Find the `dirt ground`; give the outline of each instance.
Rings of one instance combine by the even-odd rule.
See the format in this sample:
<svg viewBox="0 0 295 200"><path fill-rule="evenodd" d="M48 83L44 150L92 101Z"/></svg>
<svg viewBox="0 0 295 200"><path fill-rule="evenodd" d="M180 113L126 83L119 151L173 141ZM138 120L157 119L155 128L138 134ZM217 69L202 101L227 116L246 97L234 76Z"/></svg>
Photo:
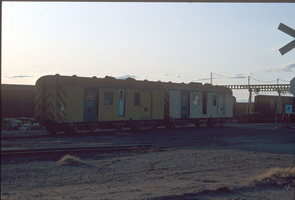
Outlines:
<svg viewBox="0 0 295 200"><path fill-rule="evenodd" d="M79 158L78 162L60 163L60 155L53 158L9 158L1 159L1 199L90 199L151 199L155 200L170 199L206 199L248 200L252 199L289 200L295 199L295 128L276 127L272 124L230 124L224 127L204 128L180 128L172 130L165 129L141 131L136 133L122 132L72 136L68 137L63 136L45 137L47 133L43 131L25 132L1 132L1 150L89 146L156 145L164 148L156 148L145 151L100 153L73 153L72 157ZM40 137L23 137L14 139L18 136L28 136L31 135L40 135Z"/></svg>

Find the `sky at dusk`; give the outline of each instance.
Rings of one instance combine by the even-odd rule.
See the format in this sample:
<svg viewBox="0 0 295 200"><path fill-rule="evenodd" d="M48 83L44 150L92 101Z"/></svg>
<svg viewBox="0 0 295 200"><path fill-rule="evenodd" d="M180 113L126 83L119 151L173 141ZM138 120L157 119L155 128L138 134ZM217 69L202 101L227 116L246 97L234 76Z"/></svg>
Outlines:
<svg viewBox="0 0 295 200"><path fill-rule="evenodd" d="M95 76L99 77L112 76L118 78L132 77L139 80L183 82L187 83L194 82L209 83L211 72L213 85L236 84L248 84L249 75L251 84L264 84L289 83L295 76L295 48L282 56L278 49L295 39L277 29L281 22L295 30L295 3L149 3L65 2L2 2L2 47L1 82L7 84L35 84L36 80L42 76L56 74L89 77ZM247 100L248 96L247 91L234 91L234 95L241 101Z"/></svg>

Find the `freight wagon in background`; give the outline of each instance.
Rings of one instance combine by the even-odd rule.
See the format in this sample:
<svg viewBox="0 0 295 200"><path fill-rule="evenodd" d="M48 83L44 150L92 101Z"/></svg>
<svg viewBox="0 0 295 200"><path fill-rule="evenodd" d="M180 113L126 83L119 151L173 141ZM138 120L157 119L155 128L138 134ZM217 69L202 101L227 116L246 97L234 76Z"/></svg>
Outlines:
<svg viewBox="0 0 295 200"><path fill-rule="evenodd" d="M255 112L252 117L250 121L259 122L276 122L274 121L280 122L282 119L284 115L288 115L288 121L294 124L295 120L295 97L289 96L285 96L277 97L279 96L261 95L256 95L255 98L254 108ZM292 110L287 111L286 108L287 104L289 107L290 105Z"/></svg>
<svg viewBox="0 0 295 200"><path fill-rule="evenodd" d="M208 84L194 83L187 84L181 83L169 83L146 81L148 80L140 81L130 78L123 80L119 80L112 77L99 78L93 77L91 78L72 76L51 75L42 77L36 81L35 108L35 119L44 125L51 134L61 131L68 133L74 133L83 130L109 129L114 128L120 130L124 128L137 129L149 127L155 128L160 126L173 127L192 123L196 125L205 124L223 123L232 117L233 98L231 89L220 86L213 86Z"/></svg>
<svg viewBox="0 0 295 200"><path fill-rule="evenodd" d="M1 118L18 118L22 117L33 118L34 116L34 106L35 86L33 85L17 85L5 84L1 84Z"/></svg>
<svg viewBox="0 0 295 200"><path fill-rule="evenodd" d="M293 109L295 109L295 97L287 96L281 96L280 98L281 102L281 106L280 104L278 108L278 105L279 100L278 96L261 95L257 95L256 97L255 95L255 101L254 106L255 112L262 114L275 114L277 113L277 109L279 108L280 113L286 113L285 106L288 105L292 105Z"/></svg>
<svg viewBox="0 0 295 200"><path fill-rule="evenodd" d="M34 114L34 104L35 86L31 85L19 85L5 84L1 84L1 130L16 130L20 128L27 129L29 127L22 127L22 125L29 125L29 123L33 122Z"/></svg>
<svg viewBox="0 0 295 200"><path fill-rule="evenodd" d="M250 106L249 103L243 102L245 103L237 102L234 105L234 118L240 122L255 123L270 123L281 122L284 115L288 115L291 123L295 123L295 97L289 96L284 96L278 97L280 96L264 95L258 95L254 97L254 102L255 103L251 104L251 109L252 113L247 113L247 107ZM292 110L290 114L286 111L286 105L291 105Z"/></svg>

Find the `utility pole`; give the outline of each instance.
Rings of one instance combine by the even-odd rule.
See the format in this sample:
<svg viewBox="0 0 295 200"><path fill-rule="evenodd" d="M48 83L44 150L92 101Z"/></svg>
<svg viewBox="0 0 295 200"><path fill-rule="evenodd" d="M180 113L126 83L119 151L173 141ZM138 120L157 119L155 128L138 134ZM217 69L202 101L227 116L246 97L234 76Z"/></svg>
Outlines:
<svg viewBox="0 0 295 200"><path fill-rule="evenodd" d="M212 71L210 74L210 83L212 86Z"/></svg>
<svg viewBox="0 0 295 200"><path fill-rule="evenodd" d="M276 113L278 114L282 114L282 105L281 92L279 88L279 77L277 80L277 84L278 88L277 86L278 90L277 88L278 95L277 108Z"/></svg>
<svg viewBox="0 0 295 200"><path fill-rule="evenodd" d="M247 107L247 111L246 112L247 114L251 114L252 109L251 108L252 104L251 106L252 98L252 89L250 87L250 76L248 76L248 85L249 97Z"/></svg>

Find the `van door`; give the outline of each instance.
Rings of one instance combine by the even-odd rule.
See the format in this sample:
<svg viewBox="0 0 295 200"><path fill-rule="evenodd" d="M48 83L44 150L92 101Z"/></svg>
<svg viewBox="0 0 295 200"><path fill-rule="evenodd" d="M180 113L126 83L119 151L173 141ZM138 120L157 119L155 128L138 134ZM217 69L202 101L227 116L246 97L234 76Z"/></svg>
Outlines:
<svg viewBox="0 0 295 200"><path fill-rule="evenodd" d="M181 118L189 118L189 92L187 91L181 91Z"/></svg>
<svg viewBox="0 0 295 200"><path fill-rule="evenodd" d="M207 115L207 92L202 92L202 113L203 115Z"/></svg>
<svg viewBox="0 0 295 200"><path fill-rule="evenodd" d="M201 112L201 96L202 96L200 92L191 92L190 95L190 118L199 118L201 114L202 110Z"/></svg>
<svg viewBox="0 0 295 200"><path fill-rule="evenodd" d="M84 122L93 122L98 121L98 104L97 91L95 90L89 90L85 89L84 92Z"/></svg>
<svg viewBox="0 0 295 200"><path fill-rule="evenodd" d="M123 89L119 89L119 95L118 93L119 98L119 102L117 103L119 103L118 108L118 116L121 117L125 116L125 94Z"/></svg>
<svg viewBox="0 0 295 200"><path fill-rule="evenodd" d="M151 115L151 102L152 98L151 98L152 96L151 91L142 91L141 102L141 116L145 118L146 117L150 117Z"/></svg>
<svg viewBox="0 0 295 200"><path fill-rule="evenodd" d="M224 109L225 103L225 99L224 94L218 94L217 97L217 113L219 117L223 116L225 112L225 107Z"/></svg>

